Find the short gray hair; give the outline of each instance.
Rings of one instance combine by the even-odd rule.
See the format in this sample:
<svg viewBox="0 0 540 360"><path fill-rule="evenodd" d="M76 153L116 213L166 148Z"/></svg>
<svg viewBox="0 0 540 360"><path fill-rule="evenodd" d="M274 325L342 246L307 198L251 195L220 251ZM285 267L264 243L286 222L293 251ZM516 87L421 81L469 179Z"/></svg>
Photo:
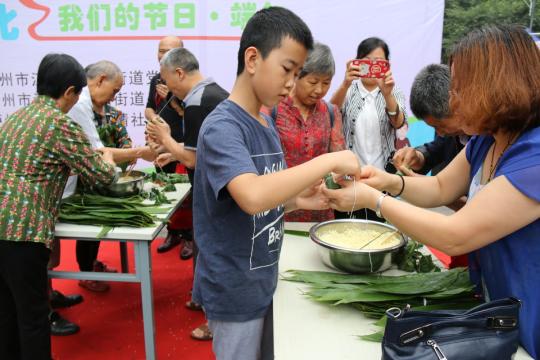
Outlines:
<svg viewBox="0 0 540 360"><path fill-rule="evenodd" d="M194 55L190 51L185 48L175 48L170 50L165 54L160 63L162 67L164 67L170 70L178 68L183 69L187 73L199 70L199 65L198 61Z"/></svg>
<svg viewBox="0 0 540 360"><path fill-rule="evenodd" d="M428 115L438 120L442 120L448 117L450 112L449 109L450 71L448 65L438 64L430 64L422 69L415 78L411 89L410 98L410 104L413 114L420 119L425 119Z"/></svg>
<svg viewBox="0 0 540 360"><path fill-rule="evenodd" d="M123 74L119 67L114 63L106 60L102 60L90 65L85 68L86 76L89 79L93 79L101 75L106 75L107 79L112 80L118 77L123 77Z"/></svg>
<svg viewBox="0 0 540 360"><path fill-rule="evenodd" d="M312 50L310 51L302 69L299 75L299 79L311 73L317 74L328 75L331 77L333 77L335 73L335 63L330 49L327 45L317 42L315 42Z"/></svg>

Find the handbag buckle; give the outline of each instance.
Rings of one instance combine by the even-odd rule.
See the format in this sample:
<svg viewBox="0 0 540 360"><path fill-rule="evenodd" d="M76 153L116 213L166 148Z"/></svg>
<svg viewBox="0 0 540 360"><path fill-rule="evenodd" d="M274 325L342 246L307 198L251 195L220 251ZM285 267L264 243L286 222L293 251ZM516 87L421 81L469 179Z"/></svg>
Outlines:
<svg viewBox="0 0 540 360"><path fill-rule="evenodd" d="M418 341L425 337L427 335L431 333L431 325L429 324L424 326L411 330L400 335L400 343L403 345L409 344L409 343Z"/></svg>
<svg viewBox="0 0 540 360"><path fill-rule="evenodd" d="M507 316L498 316L496 317L488 317L487 320L487 327L490 329L512 329L516 327L518 322L516 318L515 317Z"/></svg>
<svg viewBox="0 0 540 360"><path fill-rule="evenodd" d="M393 307L386 310L386 312L387 316L391 317L395 319L398 319L402 314L402 310L399 308L397 307Z"/></svg>
<svg viewBox="0 0 540 360"><path fill-rule="evenodd" d="M386 310L386 315L394 319L398 319L399 318L407 312L410 311L411 307L410 304L408 304L402 309L401 309L397 307L392 307Z"/></svg>

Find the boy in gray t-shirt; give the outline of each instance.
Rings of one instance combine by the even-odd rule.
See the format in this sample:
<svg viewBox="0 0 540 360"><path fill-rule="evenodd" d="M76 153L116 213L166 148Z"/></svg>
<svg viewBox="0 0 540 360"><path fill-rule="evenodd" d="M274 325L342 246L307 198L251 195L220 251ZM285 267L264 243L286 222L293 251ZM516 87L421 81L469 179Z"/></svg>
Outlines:
<svg viewBox="0 0 540 360"><path fill-rule="evenodd" d="M260 348L264 318L271 304L277 281L278 263L283 235L283 213L299 208L312 209L328 208L328 202L319 188L320 179L329 172L340 174L359 174L359 162L351 151L328 153L294 168L286 169L279 138L272 120L259 112L262 105L271 108L289 93L313 43L311 32L300 18L288 10L276 6L258 11L248 22L241 38L237 78L229 99L224 101L206 118L199 133L194 185L194 229L199 248L193 294L194 299L204 307L214 338L213 349L218 360L258 359L261 355Z"/></svg>

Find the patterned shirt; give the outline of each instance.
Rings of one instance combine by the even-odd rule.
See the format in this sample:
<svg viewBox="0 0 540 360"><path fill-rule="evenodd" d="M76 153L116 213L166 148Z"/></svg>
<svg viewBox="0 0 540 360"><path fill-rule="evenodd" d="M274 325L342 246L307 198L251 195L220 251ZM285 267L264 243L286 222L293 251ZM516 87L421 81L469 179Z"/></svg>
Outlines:
<svg viewBox="0 0 540 360"><path fill-rule="evenodd" d="M87 138L79 125L71 121L69 117L60 111L54 100L46 96L39 96L29 105L19 110L9 117L3 125L0 132L0 240L41 242L49 247L54 236L54 228L57 217L60 199L71 168L86 178L105 184L111 183L115 177L114 167L103 161L99 155L93 151Z"/></svg>
<svg viewBox="0 0 540 360"><path fill-rule="evenodd" d="M112 105L106 104L104 108L104 116L94 112L94 123L100 135L101 140L106 147L125 148L131 148L132 144L132 141L127 131L126 124L126 115ZM112 131L108 134L107 139L103 138L101 130L99 129L106 126L110 127Z"/></svg>
<svg viewBox="0 0 540 360"><path fill-rule="evenodd" d="M319 100L315 105L311 115L310 113L305 121L298 108L294 106L292 97L288 97L280 102L277 108L276 123L288 168L299 165L325 153L344 150L345 144L342 128L342 122L341 115L337 107L333 105L334 115L334 121L332 126L328 107L324 100ZM286 221L317 222L333 219L333 210L314 211L297 210L286 215Z"/></svg>
<svg viewBox="0 0 540 360"><path fill-rule="evenodd" d="M362 90L364 88L360 80L354 80L348 90L345 101L341 110L343 115L343 127L347 145L350 150L354 151L356 147L355 144L356 139L355 130L357 130L356 121L358 119L359 113L365 110L366 100ZM385 161L391 157L391 153L395 151L396 141L396 130L392 125L389 117L386 111L386 103L383 94L379 90L375 98L375 104L379 125L379 134L373 133L372 136L380 136L382 159ZM403 92L396 86L394 86L392 93L399 107L399 111L403 113L405 121L407 117L405 109L405 98Z"/></svg>

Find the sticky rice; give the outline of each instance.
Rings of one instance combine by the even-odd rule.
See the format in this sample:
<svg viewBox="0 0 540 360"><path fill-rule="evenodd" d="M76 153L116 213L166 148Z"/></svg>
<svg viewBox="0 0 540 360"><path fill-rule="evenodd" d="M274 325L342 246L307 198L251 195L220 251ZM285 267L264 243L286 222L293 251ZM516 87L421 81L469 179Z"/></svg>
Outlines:
<svg viewBox="0 0 540 360"><path fill-rule="evenodd" d="M394 231L388 230L381 231L369 229L353 228L348 228L340 231L334 230L329 230L318 234L319 238L326 243L332 245L344 248L353 249L380 250L393 247L400 243L400 234Z"/></svg>

